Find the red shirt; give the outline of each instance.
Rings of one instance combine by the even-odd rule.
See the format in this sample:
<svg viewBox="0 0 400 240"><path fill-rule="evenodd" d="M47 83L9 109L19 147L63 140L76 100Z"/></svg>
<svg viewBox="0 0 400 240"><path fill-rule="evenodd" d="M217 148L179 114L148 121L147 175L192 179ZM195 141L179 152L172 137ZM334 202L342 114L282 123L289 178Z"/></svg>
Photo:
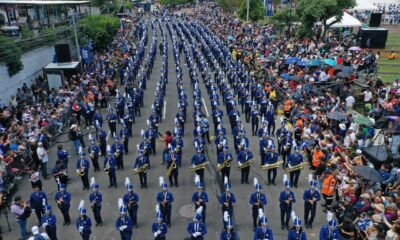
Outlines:
<svg viewBox="0 0 400 240"><path fill-rule="evenodd" d="M164 140L166 145L166 149L168 149L168 146L172 141L173 140L172 136L168 136L168 135L164 137Z"/></svg>

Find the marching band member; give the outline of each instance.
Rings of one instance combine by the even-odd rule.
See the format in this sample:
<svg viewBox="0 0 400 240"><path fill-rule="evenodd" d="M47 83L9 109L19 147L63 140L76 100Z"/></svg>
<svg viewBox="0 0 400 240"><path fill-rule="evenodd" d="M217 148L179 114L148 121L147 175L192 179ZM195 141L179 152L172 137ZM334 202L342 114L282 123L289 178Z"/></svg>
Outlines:
<svg viewBox="0 0 400 240"><path fill-rule="evenodd" d="M127 209L122 199L119 199L118 202L119 211L120 215L117 219L115 225L116 229L119 231L121 238L121 240L131 240L132 236L132 229L133 225L132 224L132 219L131 221L130 217L126 216Z"/></svg>
<svg viewBox="0 0 400 240"><path fill-rule="evenodd" d="M118 137L115 138L115 143L111 145L111 150L115 157L117 165L117 170L124 170L123 156L124 154L124 147L122 143L121 144Z"/></svg>
<svg viewBox="0 0 400 240"><path fill-rule="evenodd" d="M179 175L178 167L181 163L181 159L180 159L179 155L175 154L175 149L171 144L169 145L170 149L169 152L166 158L167 168L168 169L170 169L172 166L172 170L169 176L169 181L171 188L175 182L175 187L179 187L178 178L178 173ZM175 164L174 166L172 165Z"/></svg>
<svg viewBox="0 0 400 240"><path fill-rule="evenodd" d="M301 224L301 220L295 215L294 210L291 214L291 217L293 221L294 226L293 227L289 232L288 235L288 240L307 240L306 234L303 230Z"/></svg>
<svg viewBox="0 0 400 240"><path fill-rule="evenodd" d="M174 200L173 194L170 192L168 192L168 186L164 181L163 177L159 177L159 182L161 189L162 187L162 192L159 192L156 199L159 205L161 213L165 216L166 220L165 221L169 228L170 226L171 228L171 217L172 203Z"/></svg>
<svg viewBox="0 0 400 240"><path fill-rule="evenodd" d="M42 215L44 212L45 203L47 202L47 197L45 192L41 190L39 186L35 186L35 187L33 190L35 191L31 193L29 200L29 204L32 211L35 212L36 215L38 219L38 226L41 226L41 223Z"/></svg>
<svg viewBox="0 0 400 240"><path fill-rule="evenodd" d="M290 216L292 209L292 204L296 202L295 196L293 192L290 190L291 186L291 184L287 178L287 174L284 174L283 179L284 184L286 189L282 191L281 191L279 199L280 203L281 226L282 231L286 226L287 231L288 229L289 231L289 224Z"/></svg>
<svg viewBox="0 0 400 240"><path fill-rule="evenodd" d="M312 174L309 174L309 177L310 189L305 190L303 195L304 203L304 211L305 227L308 228L312 228L312 224L314 220L316 213L317 202L321 200L321 196L319 192L316 187L317 187L317 182L312 178ZM311 216L309 217L310 212Z"/></svg>
<svg viewBox="0 0 400 240"><path fill-rule="evenodd" d="M218 137L217 135L214 141L215 144L217 149L217 157L223 150L224 146L228 145L227 144L227 139L223 132L222 131L218 132Z"/></svg>
<svg viewBox="0 0 400 240"><path fill-rule="evenodd" d="M254 158L254 156L252 152L248 150L248 146L246 144L243 148L243 151L240 151L238 155L238 164L240 168L243 164L245 164L249 161ZM245 183L248 184L249 184L248 177L249 179L250 168L250 164L249 166L241 168L241 184Z"/></svg>
<svg viewBox="0 0 400 240"><path fill-rule="evenodd" d="M107 152L108 156L106 158L105 156L103 167L104 167L104 171L108 172L110 186L109 184L108 188L111 188L113 185L116 189L117 188L116 171L116 160L114 154L112 154L110 145L107 145Z"/></svg>
<svg viewBox="0 0 400 240"><path fill-rule="evenodd" d="M206 216L206 204L208 201L208 195L204 190L203 185L198 175L196 175L195 178L195 183L198 190L198 191L193 193L192 198L192 202L193 202L195 206L195 210L196 210L200 207L202 207L202 219L205 224Z"/></svg>
<svg viewBox="0 0 400 240"><path fill-rule="evenodd" d="M239 133L238 137L235 142L235 148L237 152L238 153L244 149L244 147L248 147L249 145L249 141L247 137L246 138L243 131L239 131Z"/></svg>
<svg viewBox="0 0 400 240"><path fill-rule="evenodd" d="M327 214L327 218L328 224L321 227L319 238L321 240L340 240L341 238L340 230L339 229L337 226L337 222L335 218L334 217L332 212L328 211Z"/></svg>
<svg viewBox="0 0 400 240"><path fill-rule="evenodd" d="M184 146L184 141L183 143L182 135L178 134L176 134L171 143L171 146L174 147L175 151L175 153L179 156L180 162L179 161L178 167L182 166L181 165L182 159L182 150Z"/></svg>
<svg viewBox="0 0 400 240"><path fill-rule="evenodd" d="M107 152L106 153L107 141L107 132L105 130L104 131L100 125L96 125L98 126L98 131L96 133L96 138L99 143L100 147L101 156L106 156Z"/></svg>
<svg viewBox="0 0 400 240"><path fill-rule="evenodd" d="M233 203L236 203L236 199L234 194L230 192L231 188L231 184L229 182L227 177L225 177L224 180L224 186L225 192L222 193L219 199L222 209L222 213L223 215L226 210L231 217L233 213Z"/></svg>
<svg viewBox="0 0 400 240"><path fill-rule="evenodd" d="M149 163L148 158L144 156L142 151L141 150L137 150L139 151L138 157L137 155L134 166L135 171L137 171L142 168L147 164L148 165ZM140 171L138 175L139 175L140 185L141 183L141 188L147 188L147 170L143 171Z"/></svg>
<svg viewBox="0 0 400 240"><path fill-rule="evenodd" d="M266 216L262 216L260 220L260 222L261 226L256 228L254 235L254 240L265 240L263 239L273 240L273 233L271 228L267 227L268 223L268 220Z"/></svg>
<svg viewBox="0 0 400 240"><path fill-rule="evenodd" d="M149 118L150 124L150 125L154 130L155 128L155 132L158 132L158 125L161 119L159 115L155 110L153 107L152 113Z"/></svg>
<svg viewBox="0 0 400 240"><path fill-rule="evenodd" d="M57 154L58 159L61 160L64 165L65 165L66 169L68 169L69 154L64 148L63 150L63 145L58 145L58 149Z"/></svg>
<svg viewBox="0 0 400 240"><path fill-rule="evenodd" d="M82 185L83 183L83 189L81 190L89 190L89 171L90 165L89 161L85 158L85 154L82 150L82 148L80 148L80 159L77 161L76 168L77 175L81 177Z"/></svg>
<svg viewBox="0 0 400 240"><path fill-rule="evenodd" d="M264 209L264 207L267 203L267 199L265 195L259 191L262 189L261 183L260 185L257 179L258 178L254 178L254 185L256 189L256 192L252 194L251 194L249 202L252 206L253 229L255 231L257 227L257 218L259 213L259 209L265 210Z"/></svg>
<svg viewBox="0 0 400 240"><path fill-rule="evenodd" d="M220 165L226 161L230 163L225 166L225 167L220 170L221 172L221 177L223 180L226 176L229 180L230 176L230 169L231 167L230 162L234 159L233 158L232 153L227 150L229 150L229 146L227 145L225 145L222 152L218 155L218 159L217 160L218 164L217 165L218 169L222 166Z"/></svg>
<svg viewBox="0 0 400 240"><path fill-rule="evenodd" d="M151 120L147 120L148 129L144 132L144 135L143 135L147 143L148 141L150 147L147 153L145 151L145 154L149 154L150 155L152 151L153 155L157 154L156 153L156 143L157 135L158 131L154 128L150 121Z"/></svg>
<svg viewBox="0 0 400 240"><path fill-rule="evenodd" d="M167 224L163 221L163 216L159 208L159 207L158 203L156 206L156 211L157 219L156 221L152 223L152 231L155 238L153 239L156 240L165 240L168 229L168 228Z"/></svg>
<svg viewBox="0 0 400 240"><path fill-rule="evenodd" d="M119 136L121 140L123 146L124 152L124 154L128 154L129 150L129 129L128 129L126 124L123 121L123 129L120 130L120 136Z"/></svg>
<svg viewBox="0 0 400 240"><path fill-rule="evenodd" d="M103 120L102 115L99 111L95 109L94 112L92 119L93 123L94 127L95 125L96 131L98 131L98 128L101 128L103 123Z"/></svg>
<svg viewBox="0 0 400 240"><path fill-rule="evenodd" d="M251 118L251 124L252 132L252 136L256 136L257 130L258 132L259 124L260 112L258 108L258 105L253 102L253 109L250 114Z"/></svg>
<svg viewBox="0 0 400 240"><path fill-rule="evenodd" d="M127 191L128 191L123 197L123 202L126 207L127 207L130 219L131 219L133 225L136 229L138 226L137 222L137 218L138 206L139 196L134 190L133 184L131 184L129 179L130 178L126 177L125 182L125 186L127 187Z"/></svg>
<svg viewBox="0 0 400 240"><path fill-rule="evenodd" d="M205 223L202 222L202 217L201 211L202 213L202 207L199 207L196 211L195 215L192 222L189 223L187 227L187 232L189 233L190 237L191 240L203 240L205 235L207 234L207 231Z"/></svg>
<svg viewBox="0 0 400 240"><path fill-rule="evenodd" d="M45 207L45 214L42 216L41 221L42 225L44 228L47 234L51 240L57 240L57 235L56 216L52 213L52 209L50 205L46 204Z"/></svg>
<svg viewBox="0 0 400 240"><path fill-rule="evenodd" d="M287 130L287 134L284 137L281 144L282 150L281 148L282 159L284 163L283 163L284 165L283 166L285 167L286 162L291 152L293 141L291 132Z"/></svg>
<svg viewBox="0 0 400 240"><path fill-rule="evenodd" d="M109 129L112 137L116 135L116 130L117 116L114 112L113 114L113 110L110 105L108 109L109 113L108 115L107 113L106 119L108 122Z"/></svg>
<svg viewBox="0 0 400 240"><path fill-rule="evenodd" d="M64 221L63 224L64 225L70 225L71 220L70 218L69 211L70 207L71 195L70 193L66 191L65 186L64 184L60 184L59 189L58 193L57 191L54 198L57 203L58 207L60 210L63 216Z"/></svg>
<svg viewBox="0 0 400 240"><path fill-rule="evenodd" d="M206 161L206 157L203 152L202 154L202 149L198 146L196 149L196 154L194 155L193 156L191 160L192 166L193 167L195 167L201 164L204 164L207 160ZM200 180L203 184L204 182L204 168L201 168L197 170L194 173L200 177Z"/></svg>
<svg viewBox="0 0 400 240"><path fill-rule="evenodd" d="M279 155L276 152L274 147L272 147L270 153L266 154L265 158L262 164L262 165L269 164L274 164L278 162ZM272 184L275 185L275 181L277 174L277 166L276 168L272 168L267 170L268 180L268 185Z"/></svg>
<svg viewBox="0 0 400 240"><path fill-rule="evenodd" d="M295 145L294 148L295 153L292 153L289 157L287 163L288 168L290 169L299 165L300 164L302 164L304 160L302 155L299 153L299 149L297 145ZM290 172L290 182L296 189L297 187L298 181L301 171L301 169L299 169Z"/></svg>
<svg viewBox="0 0 400 240"><path fill-rule="evenodd" d="M78 230L83 240L88 240L90 239L91 229L92 223L91 225L91 220L86 214L86 210L84 207L84 202L85 201L81 200L79 206L79 216L76 221L76 227Z"/></svg>
<svg viewBox="0 0 400 240"><path fill-rule="evenodd" d="M91 179L91 184L92 192L89 196L89 200L91 208L93 212L95 221L96 222L96 226L102 226L101 208L102 200L102 192L101 194L98 190L99 186L95 181L95 179L93 176Z"/></svg>
<svg viewBox="0 0 400 240"><path fill-rule="evenodd" d="M229 214L224 214L224 222L227 224L224 224L224 228L221 232L220 236L220 240L237 240L237 234L235 230L233 228L233 221Z"/></svg>
<svg viewBox="0 0 400 240"><path fill-rule="evenodd" d="M88 137L89 139L88 154L89 154L92 164L94 168L94 172L99 171L100 171L99 160L100 151L100 147L96 144L96 142L93 138L91 134L90 133Z"/></svg>

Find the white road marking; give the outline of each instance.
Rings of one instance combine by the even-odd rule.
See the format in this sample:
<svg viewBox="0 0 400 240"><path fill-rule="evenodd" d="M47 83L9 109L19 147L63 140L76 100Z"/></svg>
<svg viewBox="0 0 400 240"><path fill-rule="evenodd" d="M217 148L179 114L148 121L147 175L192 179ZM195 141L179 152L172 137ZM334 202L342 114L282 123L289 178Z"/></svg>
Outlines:
<svg viewBox="0 0 400 240"><path fill-rule="evenodd" d="M207 117L209 117L209 113L204 99L203 97L202 100L206 113Z"/></svg>
<svg viewBox="0 0 400 240"><path fill-rule="evenodd" d="M166 99L164 102L163 115L163 120L165 120L166 116Z"/></svg>

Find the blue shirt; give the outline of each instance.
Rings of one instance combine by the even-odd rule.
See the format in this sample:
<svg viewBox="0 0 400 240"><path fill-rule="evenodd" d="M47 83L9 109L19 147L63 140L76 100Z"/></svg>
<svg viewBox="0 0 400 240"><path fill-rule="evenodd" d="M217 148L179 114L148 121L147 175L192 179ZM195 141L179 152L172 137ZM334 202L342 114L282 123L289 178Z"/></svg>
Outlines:
<svg viewBox="0 0 400 240"><path fill-rule="evenodd" d="M99 192L98 191L90 193L89 198L90 203L91 203L95 200L96 201L96 205L97 207L101 207L102 201L102 194Z"/></svg>
<svg viewBox="0 0 400 240"><path fill-rule="evenodd" d="M321 227L319 238L321 240L340 240L341 238L341 236L338 228L334 228L332 231L328 225L325 225Z"/></svg>
<svg viewBox="0 0 400 240"><path fill-rule="evenodd" d="M263 239L273 240L273 233L271 229L270 228L266 228L258 227L255 232L253 240L265 240Z"/></svg>
<svg viewBox="0 0 400 240"><path fill-rule="evenodd" d="M198 236L197 237L196 239L203 239L202 237L207 234L207 232L206 225L204 223L200 222L190 222L187 227L187 231L191 237L193 233L199 232L202 234Z"/></svg>
<svg viewBox="0 0 400 240"><path fill-rule="evenodd" d="M47 198L45 193L42 191L37 191L39 192L35 192L31 193L29 203L30 201L30 207L33 209L44 209L43 202L44 199L47 203Z"/></svg>
<svg viewBox="0 0 400 240"><path fill-rule="evenodd" d="M291 229L288 234L288 240L307 240L306 233L302 231L299 233L297 233L295 229Z"/></svg>
<svg viewBox="0 0 400 240"><path fill-rule="evenodd" d="M170 192L159 192L156 199L158 203L160 203L164 200L166 200L170 205L174 200L174 198L172 193Z"/></svg>
<svg viewBox="0 0 400 240"><path fill-rule="evenodd" d="M288 191L288 193L286 190L282 191L281 191L279 199L280 203L280 208L287 209L287 208L290 209L292 208L292 203L295 203L296 201L294 193L292 191ZM292 199L289 204L285 204L287 203L285 201L289 199L290 198Z"/></svg>
<svg viewBox="0 0 400 240"><path fill-rule="evenodd" d="M267 203L267 199L265 195L266 194L264 194L260 192L256 192L252 194L251 194L249 202L252 206L253 205L258 202L258 199L262 205L266 205Z"/></svg>
<svg viewBox="0 0 400 240"><path fill-rule="evenodd" d="M158 235L156 236L161 237L165 237L167 233L168 229L167 224L164 222L160 223L156 222L153 222L152 225L152 232L154 233L158 231L160 231L162 232Z"/></svg>

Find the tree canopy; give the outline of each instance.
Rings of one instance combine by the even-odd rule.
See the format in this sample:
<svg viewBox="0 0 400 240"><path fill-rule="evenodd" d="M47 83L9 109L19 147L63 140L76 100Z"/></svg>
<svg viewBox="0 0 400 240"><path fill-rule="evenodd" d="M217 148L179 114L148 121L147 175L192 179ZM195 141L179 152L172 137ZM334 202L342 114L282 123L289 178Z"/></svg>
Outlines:
<svg viewBox="0 0 400 240"><path fill-rule="evenodd" d="M284 29L288 27L294 22L297 20L296 15L293 11L292 13L291 11L287 6L283 6L285 7L280 8L274 15L268 18L268 23L270 23L274 25L278 30L279 32L283 32Z"/></svg>
<svg viewBox="0 0 400 240"><path fill-rule="evenodd" d="M109 44L113 39L120 25L120 20L116 17L104 15L92 15L85 18L79 21L80 30L79 39L81 45L85 45L90 38L95 49L99 49L103 48Z"/></svg>
<svg viewBox="0 0 400 240"><path fill-rule="evenodd" d="M194 2L194 0L160 0L159 2L164 5L178 5L190 3Z"/></svg>
<svg viewBox="0 0 400 240"><path fill-rule="evenodd" d="M254 22L263 19L265 14L265 9L263 3L262 4L261 0L249 0L249 20L253 21ZM242 0L241 6L238 13L239 13L239 17L244 20L248 19L247 18L247 11L246 0Z"/></svg>

